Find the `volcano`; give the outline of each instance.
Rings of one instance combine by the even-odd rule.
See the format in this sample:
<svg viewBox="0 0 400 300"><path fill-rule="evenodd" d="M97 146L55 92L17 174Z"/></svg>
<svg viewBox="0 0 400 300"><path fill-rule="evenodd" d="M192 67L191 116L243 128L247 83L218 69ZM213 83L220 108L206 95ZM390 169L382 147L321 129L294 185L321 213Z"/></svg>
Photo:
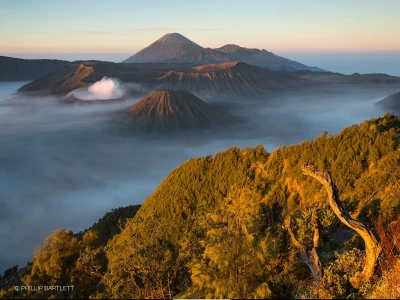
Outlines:
<svg viewBox="0 0 400 300"><path fill-rule="evenodd" d="M208 128L217 125L222 125L230 122L232 118L229 114L219 109L216 109L194 95L184 90L156 90L151 92L128 110L130 120L144 129L154 132L180 131L192 128Z"/></svg>
<svg viewBox="0 0 400 300"><path fill-rule="evenodd" d="M155 62L178 63L191 63L200 65L207 64L214 64L239 61L252 65L277 71L285 70L288 71L307 70L319 72L325 70L315 67L310 67L300 63L274 54L264 49L247 48L232 44L228 44L219 48L212 49L202 47L178 33L170 33L165 35L147 47L122 62L125 63L142 63Z"/></svg>
<svg viewBox="0 0 400 300"><path fill-rule="evenodd" d="M123 62L130 63L136 63L159 62L165 62L170 61L179 60L179 57L190 51L198 51L203 49L203 48L190 40L183 36L178 33L171 33L165 35L150 45L129 58Z"/></svg>

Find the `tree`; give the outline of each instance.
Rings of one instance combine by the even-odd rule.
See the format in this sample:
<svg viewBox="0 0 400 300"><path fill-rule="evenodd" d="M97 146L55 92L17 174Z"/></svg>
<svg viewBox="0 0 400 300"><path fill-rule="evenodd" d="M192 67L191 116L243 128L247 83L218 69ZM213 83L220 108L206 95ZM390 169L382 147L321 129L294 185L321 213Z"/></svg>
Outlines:
<svg viewBox="0 0 400 300"><path fill-rule="evenodd" d="M304 174L312 177L318 180L325 188L327 190L329 203L331 208L342 223L348 227L356 231L362 238L364 240L366 252L366 257L364 267L362 271L355 274L350 280L354 288L360 288L362 284L366 283L371 279L377 262L378 257L381 251L381 247L371 230L362 222L351 217L340 201L339 196L339 191L336 185L333 181L330 172L323 172L311 165L303 164L302 167Z"/></svg>
<svg viewBox="0 0 400 300"><path fill-rule="evenodd" d="M80 252L73 272L71 275L71 281L74 286L74 298L81 298L85 299L96 293L99 288L100 282L107 268L107 259L104 250L102 246L97 246L99 241L98 235L95 231L89 230L83 236L82 241L80 241Z"/></svg>
<svg viewBox="0 0 400 300"><path fill-rule="evenodd" d="M246 188L234 188L219 206L212 212L206 214L204 224L205 236L202 242L204 246L202 255L193 259L189 264L191 271L192 287L185 296L213 298L266 298L271 296L271 292L265 280L264 255L267 241L263 240L260 230L261 224L259 209L260 200L254 192Z"/></svg>
<svg viewBox="0 0 400 300"><path fill-rule="evenodd" d="M109 262L108 271L102 279L102 283L105 287L105 291L97 296L101 298L171 298L175 295L174 286L176 278L180 271L180 267L176 262L177 255L176 250L169 242L164 239L160 238L161 234L157 225L158 221L157 218L148 218L146 223L135 220L130 220L130 226L119 235L114 238L107 246L107 255ZM147 231L147 227L153 229L151 232Z"/></svg>
<svg viewBox="0 0 400 300"><path fill-rule="evenodd" d="M68 286L72 285L71 278L75 263L79 256L79 242L74 236L71 230L56 230L44 240L44 246L38 246L35 251L31 273L26 276L22 279L25 285L30 286L40 286L53 285ZM70 291L64 292L63 297L68 298L72 297ZM45 291L37 292L37 296L44 295Z"/></svg>
<svg viewBox="0 0 400 300"><path fill-rule="evenodd" d="M100 271L105 264L105 257L102 248L96 248L97 240L97 235L94 231L89 231L84 234L82 241L78 241L71 230L62 230L55 231L45 239L44 245L36 248L32 266L30 272L21 279L26 286L74 286L74 289L69 289L63 292L51 291L36 291L30 296L37 297L53 297L69 299L70 298L80 297L87 298L95 285L97 284L101 277Z"/></svg>

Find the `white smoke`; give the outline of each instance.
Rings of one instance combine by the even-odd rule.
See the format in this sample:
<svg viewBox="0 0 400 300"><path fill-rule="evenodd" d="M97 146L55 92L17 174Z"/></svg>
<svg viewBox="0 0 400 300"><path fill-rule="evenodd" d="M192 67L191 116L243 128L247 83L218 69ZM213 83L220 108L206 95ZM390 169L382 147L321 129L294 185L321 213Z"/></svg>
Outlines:
<svg viewBox="0 0 400 300"><path fill-rule="evenodd" d="M122 97L126 94L126 90L120 82L120 81L114 78L103 77L101 80L96 82L87 88L74 90L69 94L76 98L86 101L97 100L107 100L118 99Z"/></svg>

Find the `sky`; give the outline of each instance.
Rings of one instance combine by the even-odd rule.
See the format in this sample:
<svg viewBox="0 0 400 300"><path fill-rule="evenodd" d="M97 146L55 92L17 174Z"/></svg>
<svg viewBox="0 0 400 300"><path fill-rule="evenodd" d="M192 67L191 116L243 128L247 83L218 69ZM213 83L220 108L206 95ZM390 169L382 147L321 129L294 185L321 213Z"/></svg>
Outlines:
<svg viewBox="0 0 400 300"><path fill-rule="evenodd" d="M370 70L376 72L388 70L392 73L400 71L400 0L365 0L307 1L291 0L269 1L262 0L244 1L210 1L146 0L141 1L119 0L115 1L87 0L56 1L52 0L0 0L0 55L29 58L41 57L75 59L98 59L114 61L120 61L135 53L169 32L178 32L200 45L206 47L219 47L228 43L232 43L251 48L262 48L280 55L311 65L349 73L357 71L364 72ZM353 67L347 63L341 63L340 57L346 60L357 59Z"/></svg>

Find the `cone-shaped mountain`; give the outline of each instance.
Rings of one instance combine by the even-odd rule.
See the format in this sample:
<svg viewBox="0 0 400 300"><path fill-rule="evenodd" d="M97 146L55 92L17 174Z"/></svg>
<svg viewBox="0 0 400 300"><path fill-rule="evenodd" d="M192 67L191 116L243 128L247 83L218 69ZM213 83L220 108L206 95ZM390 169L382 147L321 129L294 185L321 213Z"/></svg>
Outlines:
<svg viewBox="0 0 400 300"><path fill-rule="evenodd" d="M157 132L167 131L184 130L190 128L204 128L215 125L227 123L231 121L232 117L227 113L211 106L194 95L184 90L154 90L137 103L131 107L128 111L131 117L131 120L148 130Z"/></svg>
<svg viewBox="0 0 400 300"><path fill-rule="evenodd" d="M150 45L129 58L125 62L133 63L150 62L160 62L171 61L175 60L186 53L190 51L198 51L202 49L202 47L191 41L178 33L171 33L165 35Z"/></svg>

